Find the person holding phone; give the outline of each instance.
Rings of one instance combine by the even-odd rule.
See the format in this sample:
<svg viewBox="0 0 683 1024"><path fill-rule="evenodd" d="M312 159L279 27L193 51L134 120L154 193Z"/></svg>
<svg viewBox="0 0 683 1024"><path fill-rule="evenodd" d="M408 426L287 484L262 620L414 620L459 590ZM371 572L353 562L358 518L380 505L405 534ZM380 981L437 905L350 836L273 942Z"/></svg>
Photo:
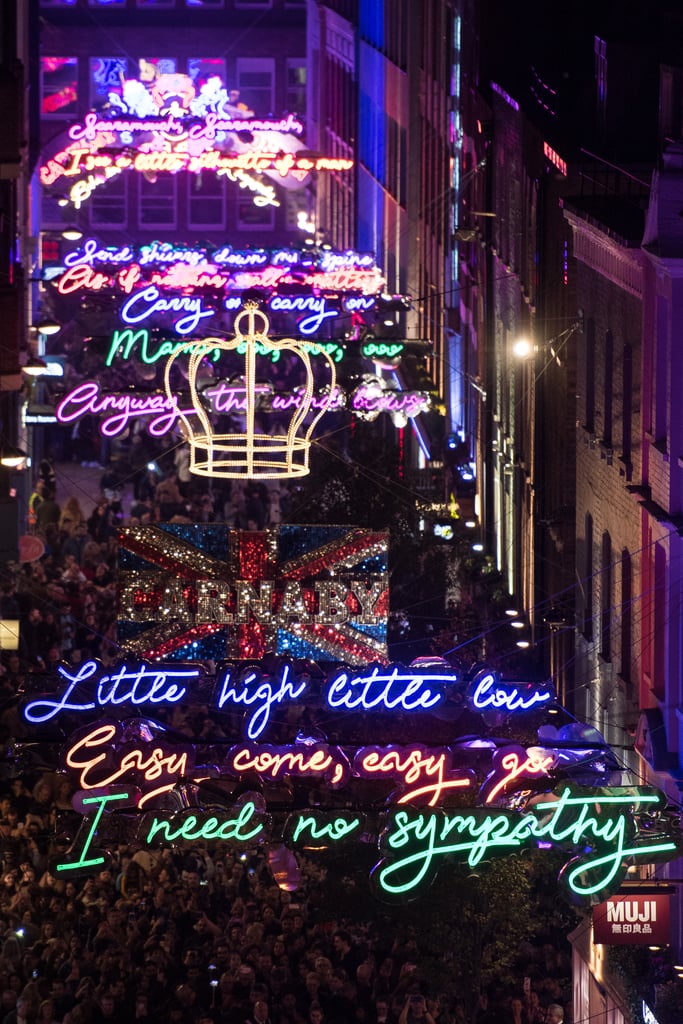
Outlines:
<svg viewBox="0 0 683 1024"><path fill-rule="evenodd" d="M399 1016L398 1024L435 1024L434 1018L428 1010L426 1000L422 992L412 991L406 994L404 1005Z"/></svg>

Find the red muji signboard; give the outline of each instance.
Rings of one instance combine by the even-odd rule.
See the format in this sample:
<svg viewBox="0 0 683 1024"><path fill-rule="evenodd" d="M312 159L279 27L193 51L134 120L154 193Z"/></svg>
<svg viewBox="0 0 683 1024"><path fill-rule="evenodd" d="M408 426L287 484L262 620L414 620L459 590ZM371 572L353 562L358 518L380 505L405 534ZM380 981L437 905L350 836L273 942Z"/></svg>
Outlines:
<svg viewBox="0 0 683 1024"><path fill-rule="evenodd" d="M669 894L634 894L616 895L595 907L593 913L594 942L605 944L628 944L665 945L670 942L670 929Z"/></svg>

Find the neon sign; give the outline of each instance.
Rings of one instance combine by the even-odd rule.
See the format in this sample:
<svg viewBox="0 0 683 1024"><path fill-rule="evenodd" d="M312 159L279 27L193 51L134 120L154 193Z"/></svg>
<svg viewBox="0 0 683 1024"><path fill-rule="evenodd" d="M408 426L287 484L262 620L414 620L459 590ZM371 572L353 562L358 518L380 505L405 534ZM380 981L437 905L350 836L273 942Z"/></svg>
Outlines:
<svg viewBox="0 0 683 1024"><path fill-rule="evenodd" d="M249 190L254 193L253 200L254 205L260 208L271 206L277 208L281 205L276 196L275 188L271 185L266 184L249 174L243 170L240 169L236 170L226 170L225 175L228 179L239 183L240 188Z"/></svg>
<svg viewBox="0 0 683 1024"><path fill-rule="evenodd" d="M84 790L101 789L125 780L145 788L137 806L141 807L150 800L173 789L179 779L187 775L194 764L194 749L189 745L181 745L158 739L149 742L128 740L122 727L114 723L104 723L90 727L82 732L66 751L63 765L75 772L78 787Z"/></svg>
<svg viewBox="0 0 683 1024"><path fill-rule="evenodd" d="M215 172L253 192L256 205L279 205L272 186L260 178L264 175L290 189L303 187L312 172L351 170L354 160L309 153L300 137L304 126L292 115L279 119L260 119L230 103L223 87L213 88L204 83L198 95L189 75L163 75L151 85L131 78L123 83L122 93L110 92L109 105L120 110L122 116L104 117L93 111L71 127L39 169L41 185L48 188L60 183L62 178L74 179L67 197L76 209L89 199L95 189L118 174L132 172L142 173ZM171 94L158 89L163 78Z"/></svg>
<svg viewBox="0 0 683 1024"><path fill-rule="evenodd" d="M406 673L395 667L384 670L376 666L368 673L355 675L345 670L335 674L328 686L326 697L329 707L333 709L358 710L368 711L378 708L388 711L401 710L405 711L430 710L445 699L442 685L449 677L427 671Z"/></svg>
<svg viewBox="0 0 683 1024"><path fill-rule="evenodd" d="M276 672L264 673L258 666L228 665L218 671L212 697L207 693L201 668L176 662L152 664L130 660L108 670L92 659L75 668L59 665L56 692L25 701L22 715L31 725L43 725L66 714L71 719L88 717L91 712L115 711L138 714L170 707L195 698L221 712L244 713L243 731L249 741L261 738L270 724L273 714L287 705L313 701L309 677L295 675L289 661L282 664ZM480 710L469 683L456 672L418 666L374 665L355 672L345 669L333 669L315 702L327 710L338 711L426 713L455 699L458 705ZM439 776L441 784L451 768L447 748L427 753L419 744L404 748L363 747L354 763L354 769L367 777L390 776L409 782L422 770ZM218 616L216 593L224 600L228 590L233 589L235 599L230 621L246 623L255 606L263 619L283 614L273 581L257 596L251 584L239 580L234 583L212 581L197 590L197 615ZM351 614L345 603L351 595L362 594L359 606L364 622L375 622L378 603L384 600L384 585L380 580L366 590L359 580L351 585L347 581L334 592L327 580L318 583L317 619L337 624L345 623ZM507 746L499 763L505 775L486 801L517 778L546 773L554 759L543 749ZM548 684L498 683L513 695L519 688L551 693ZM521 707L511 702L505 710L513 718L532 709L532 701ZM292 606L305 622L308 598ZM146 614L154 614L150 602L145 603ZM154 596L156 603L164 599L158 592ZM494 771L498 763L496 754L493 760ZM199 601L208 602L202 611ZM197 565L199 573L207 567Z"/></svg>
<svg viewBox="0 0 683 1024"><path fill-rule="evenodd" d="M555 696L550 689L536 687L524 690L513 686L513 688L500 686L494 674L487 674L478 679L474 687L472 699L473 706L478 710L498 710L503 709L507 711L528 710L538 705L550 702Z"/></svg>
<svg viewBox="0 0 683 1024"><path fill-rule="evenodd" d="M86 381L67 393L59 402L54 413L59 423L72 423L89 414L100 418L99 431L106 437L120 436L136 420L147 420L146 429L154 437L161 437L176 429L181 407L186 417L193 415L194 410L186 406L187 396L171 398L162 393L105 393L98 381ZM348 397L336 386L330 399L329 391L323 390L311 397L310 409L340 410L346 408L354 415L374 418L381 413L401 412L410 419L431 408L431 396L424 392L383 390L380 396L372 387L361 383ZM200 392L214 414L245 413L250 398L243 385L219 381ZM129 353L140 342L143 361L148 364L156 362L170 348L177 352L188 343L160 342L157 351L150 353L148 333L143 329L139 332L123 331L115 333L106 358L106 365L110 365L120 349ZM255 406L260 412L277 414L300 409L305 395L300 391L275 393L269 385L258 385ZM219 352L208 345L205 358L215 360ZM340 352L336 345L328 345L327 349L332 357ZM199 347L206 342L196 342Z"/></svg>
<svg viewBox="0 0 683 1024"><path fill-rule="evenodd" d="M557 762L556 755L546 749L532 748L510 748L495 752L493 759L493 770L482 789L485 794L485 804L493 803L497 796L515 788L519 779L534 780L549 777L551 770Z"/></svg>
<svg viewBox="0 0 683 1024"><path fill-rule="evenodd" d="M333 787L341 784L350 772L341 750L323 743L297 744L287 747L278 747L267 745L244 745L231 750L228 759L228 769L234 774L239 775L252 773L270 781L276 781L286 777L323 778Z"/></svg>
<svg viewBox="0 0 683 1024"><path fill-rule="evenodd" d="M597 894L617 887L626 871L627 862L648 863L663 857L672 859L680 847L680 838L657 836L653 842L645 828L640 828L639 817L663 805L662 793L638 787L604 789L586 794L568 784L521 814L503 810L492 812L481 809L468 809L455 812L397 809L389 812L389 826L380 838L380 850L384 855L371 874L371 882L377 893L385 898L404 898L431 881L446 859L457 859L473 868L493 856L517 851L544 843L571 849L574 854L561 875L571 894L580 900L588 900Z"/></svg>
<svg viewBox="0 0 683 1024"><path fill-rule="evenodd" d="M145 817L139 831L139 839L143 844L154 848L167 844L177 845L201 841L231 841L237 843L249 843L262 839L270 819L257 806L254 800L246 800L235 807L232 818L219 810L213 814L201 816L190 810L185 810L169 817L153 814ZM84 837L78 836L71 853L79 859L58 863L55 867L56 873L87 870L104 865L107 859L105 852L94 846L103 814L116 806L121 809L136 805L136 794L132 790L113 787L112 791L105 794L81 797L79 801L80 809L87 815L91 808L95 808L94 817L85 819L88 827Z"/></svg>
<svg viewBox="0 0 683 1024"><path fill-rule="evenodd" d="M87 869L102 866L107 861L104 853L93 856L91 847L103 814L109 803L123 801L128 803L130 794L126 791L112 791L108 793L96 796L86 796L81 798L81 803L84 814L92 806L96 806L96 814L89 823L89 831L82 842L78 861L72 861L60 863L55 866L56 873L60 872Z"/></svg>
<svg viewBox="0 0 683 1024"><path fill-rule="evenodd" d="M385 279L371 257L358 253L335 253L323 251L319 254L293 250L239 251L224 247L216 250L176 248L167 243L156 243L133 250L128 246L100 248L95 239L88 239L83 246L66 254L62 264L68 269L51 279L62 294L84 291L99 291L106 287L119 287L129 292L140 281L166 287L230 289L240 291L253 288L275 289L306 285L320 293L336 295L340 292L361 293L346 300L352 312L370 309L374 297L385 285ZM116 274L106 272L115 268ZM338 255L342 261L331 258Z"/></svg>
<svg viewBox="0 0 683 1024"><path fill-rule="evenodd" d="M361 384L353 393L351 401L351 410L366 419L373 419L381 413L401 413L409 418L413 418L431 408L432 402L431 396L428 392L420 391L403 391L391 389L371 379Z"/></svg>
<svg viewBox="0 0 683 1024"><path fill-rule="evenodd" d="M125 431L133 420L148 418L147 430L153 437L161 437L175 428L179 413L177 401L172 401L164 394L101 394L99 382L90 381L79 385L65 396L56 407L57 421L61 423L72 423L84 416L91 414L103 417L100 422L100 432L107 437L117 436Z"/></svg>
<svg viewBox="0 0 683 1024"><path fill-rule="evenodd" d="M317 850L326 849L332 845L338 846L358 837L360 832L366 828L365 818L361 815L349 815L342 812L333 817L323 812L312 811L305 814L292 815L286 821L284 831L284 840L291 846Z"/></svg>
<svg viewBox="0 0 683 1024"><path fill-rule="evenodd" d="M201 669L193 667L183 667L179 665L150 666L143 663L130 667L125 663L112 672L102 674L100 665L93 659L73 670L63 665L57 666L57 674L68 684L57 699L47 697L28 702L23 711L26 721L32 724L41 724L49 721L64 712L73 712L80 714L89 711L125 706L135 708L145 705L173 705L187 697L189 685L198 683L201 677Z"/></svg>
<svg viewBox="0 0 683 1024"><path fill-rule="evenodd" d="M145 830L144 841L147 846L157 843L174 844L180 841L195 843L201 841L229 841L246 843L256 841L264 830L264 821L259 819L254 801L245 802L235 817L221 820L217 813L204 818L191 810L187 810L175 815L170 819L155 815L149 822Z"/></svg>
<svg viewBox="0 0 683 1024"><path fill-rule="evenodd" d="M298 326L299 331L305 335L312 334L320 329L326 319L336 318L341 311L337 308L327 309L325 298L312 295L288 297L276 295L270 298L268 304L270 309L277 312L307 311L311 313L299 321Z"/></svg>
<svg viewBox="0 0 683 1024"><path fill-rule="evenodd" d="M382 778L398 781L405 791L397 800L398 804L423 800L429 796L428 806L438 805L441 798L453 789L471 788L474 781L473 773L466 769L452 770L452 752L447 748L427 748L419 744L414 746L364 747L357 751L353 763L354 774L370 779Z"/></svg>
<svg viewBox="0 0 683 1024"><path fill-rule="evenodd" d="M293 115L277 120L234 118L220 121L214 113L207 114L203 124L195 124L188 130L177 116L171 114L162 120L147 119L134 121L121 118L111 119L104 119L94 112L88 112L82 124L74 124L68 131L69 138L73 141L95 142L101 133L132 133L138 131L146 131L180 138L187 132L188 138L208 138L215 141L216 132L246 132L263 131L292 132L301 136L304 125Z"/></svg>
<svg viewBox="0 0 683 1024"><path fill-rule="evenodd" d="M139 324L156 313L175 312L181 311L187 314L175 320L174 327L179 334L188 334L196 330L203 319L214 316L216 311L213 307L205 308L200 297L180 296L162 299L159 289L152 285L133 295L122 307L120 313L122 320L128 324Z"/></svg>
<svg viewBox="0 0 683 1024"><path fill-rule="evenodd" d="M395 359L401 356L404 350L405 346L403 342L379 342L375 340L371 342L365 342L361 347L361 353L365 358L380 359Z"/></svg>
<svg viewBox="0 0 683 1024"><path fill-rule="evenodd" d="M233 670L227 669L220 684L217 706L220 711L226 704L250 706L258 705L247 720L245 731L249 739L254 739L261 735L268 724L272 707L277 706L288 700L297 700L307 690L307 684L304 680L297 683L290 679L290 668L286 665L281 672L279 680L274 682L268 679L263 679L258 671L247 671L238 684L235 680Z"/></svg>
<svg viewBox="0 0 683 1024"><path fill-rule="evenodd" d="M386 281L370 255L352 252L277 250L238 251L225 246L217 249L176 247L166 242L142 246L103 247L92 237L66 254L62 263L45 264L44 275L60 296L107 292L123 297L119 313L123 323L132 326L158 322L170 324L180 336L193 333L214 317L240 308L244 290L255 289L264 292L264 301L272 312L296 316L298 334L313 335L326 323L333 323L343 316L362 315L373 310ZM368 357L388 356L384 350L393 352L395 347L374 343L368 350Z"/></svg>
<svg viewBox="0 0 683 1024"><path fill-rule="evenodd" d="M105 365L110 367L117 356L126 362L135 350L145 365L151 365L177 352L187 342L183 341L160 340L155 342L156 348L150 349L150 333L145 327L135 331L128 328L123 330L117 330L113 336L105 360ZM215 350L208 356L215 361L219 355L219 351Z"/></svg>
<svg viewBox="0 0 683 1024"><path fill-rule="evenodd" d="M412 899L433 880L446 861L458 861L474 869L493 857L548 845L567 850L571 857L560 875L574 901L591 902L617 888L629 865L673 858L681 851L681 837L662 832L653 835L646 825L664 804L664 795L647 787L619 787L586 791L567 783L520 812L471 808L440 810L394 807L373 825L381 856L370 877L372 891L384 901ZM244 844L267 842L274 825L260 807L260 798L245 794L235 808L188 808L179 813L149 812L138 829L137 840L144 846L180 846L188 842L231 841ZM320 849L358 839L369 831L368 816L351 811L326 812L305 810L290 813L282 830L285 842L292 848ZM85 813L96 807L94 819L86 817L72 852L79 858L59 865L57 871L82 869L102 865L105 856L92 847L104 811L131 802L132 794L125 791L88 796L80 802Z"/></svg>

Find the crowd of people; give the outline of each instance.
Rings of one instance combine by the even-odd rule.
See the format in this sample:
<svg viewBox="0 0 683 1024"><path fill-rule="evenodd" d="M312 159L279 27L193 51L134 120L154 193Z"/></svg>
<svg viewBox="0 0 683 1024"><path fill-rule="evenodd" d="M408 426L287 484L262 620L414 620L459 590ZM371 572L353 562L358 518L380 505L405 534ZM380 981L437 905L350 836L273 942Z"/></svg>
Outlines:
<svg viewBox="0 0 683 1024"><path fill-rule="evenodd" d="M413 931L388 937L374 928L372 913L363 925L318 912L319 871L303 859L301 888L294 893L279 888L263 854L241 852L229 844L194 845L181 850L150 850L123 843L112 850L107 868L87 877L55 869L81 819L73 810L71 783L58 773L28 770L9 759L0 778L0 929L0 1024L116 1024L124 1021L197 1024L560 1024L567 995L557 977L568 975L567 964L555 955L524 970L536 980L521 993L482 993L478 1007L468 1010L455 998L435 990L421 970L419 940ZM160 521L226 521L237 528L258 529L280 520L287 494L248 484L229 493L193 489L176 465L163 475L153 465L128 482L111 466L101 475L101 495L87 515L76 495L58 502L54 469L43 463L30 501L31 530L44 544L43 556L4 572L0 595L2 618L20 620L19 650L5 651L2 659L0 737L5 745L31 737L17 710L16 698L31 673L49 672L63 660L75 664L95 656L110 665L120 656L115 637L117 531L121 525Z"/></svg>
<svg viewBox="0 0 683 1024"><path fill-rule="evenodd" d="M28 505L28 529L44 545L41 556L18 567L6 567L0 581L0 610L1 618L20 621L18 652L7 653L0 667L5 682L14 685L18 673L53 668L62 658L74 663L96 656L107 663L118 654L115 635L117 538L120 527L159 522L186 523L225 522L235 529L258 530L281 522L290 498L285 486L274 481L269 488L257 482L210 488L195 485L194 479L173 465L165 472L154 462L127 478L116 462L106 467L99 480L99 496L91 508L84 508L86 498L73 494L58 502L56 473L49 462L42 461Z"/></svg>
<svg viewBox="0 0 683 1024"><path fill-rule="evenodd" d="M58 775L40 774L29 790L26 777L6 778L0 801L0 855L2 862L0 917L4 936L0 953L0 997L4 1024L100 1024L132 1021L191 1024L467 1024L463 1004L432 989L420 967L420 944L414 928L392 936L374 926L372 913L363 925L316 913L315 895L321 885L318 869L302 861L302 887L293 894L277 887L264 855L240 851L226 843L187 846L184 850L151 850L123 844L112 850L109 866L89 876L71 876L54 868L64 853L64 828L74 827L70 784ZM542 974L558 966L546 949L536 966L537 985L497 1003L482 994L476 1012L477 1024L560 1024L563 1018L556 999L562 988L554 977Z"/></svg>

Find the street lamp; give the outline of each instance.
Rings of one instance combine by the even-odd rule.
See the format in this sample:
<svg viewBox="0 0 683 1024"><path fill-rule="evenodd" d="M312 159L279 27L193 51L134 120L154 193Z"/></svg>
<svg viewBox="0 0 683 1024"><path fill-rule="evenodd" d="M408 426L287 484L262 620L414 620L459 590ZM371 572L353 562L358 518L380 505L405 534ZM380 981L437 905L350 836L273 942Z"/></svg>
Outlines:
<svg viewBox="0 0 683 1024"><path fill-rule="evenodd" d="M519 338L513 342L512 349L513 356L518 359L526 359L533 355L534 351L534 347L528 338Z"/></svg>
<svg viewBox="0 0 683 1024"><path fill-rule="evenodd" d="M524 336L517 338L512 342L511 351L514 358L521 361L530 359L538 353L545 351L549 353L551 359L555 361L558 366L562 365L561 352L571 338L577 331L581 331L583 327L582 320L577 320L557 335L539 343Z"/></svg>
<svg viewBox="0 0 683 1024"><path fill-rule="evenodd" d="M56 334L61 330L61 324L54 320L50 319L45 319L31 326L39 333L48 336Z"/></svg>
<svg viewBox="0 0 683 1024"><path fill-rule="evenodd" d="M27 457L27 453L22 449L6 441L0 442L0 466L8 468L16 468L22 465L25 461Z"/></svg>
<svg viewBox="0 0 683 1024"><path fill-rule="evenodd" d="M47 364L42 358L35 356L31 356L22 367L22 371L27 375L31 377L35 377L40 376L48 370Z"/></svg>

